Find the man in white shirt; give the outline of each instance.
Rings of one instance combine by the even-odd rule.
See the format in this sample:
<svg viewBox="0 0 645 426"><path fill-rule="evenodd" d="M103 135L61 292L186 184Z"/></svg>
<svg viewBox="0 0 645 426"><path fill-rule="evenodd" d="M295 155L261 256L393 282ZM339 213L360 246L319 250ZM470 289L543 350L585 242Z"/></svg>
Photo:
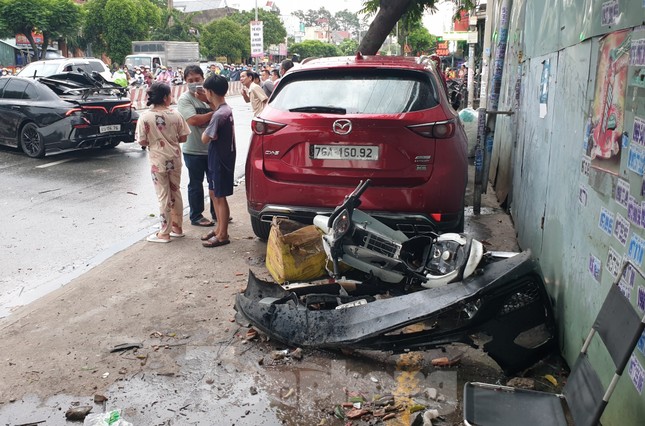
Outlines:
<svg viewBox="0 0 645 426"><path fill-rule="evenodd" d="M254 116L258 116L262 111L267 103L268 97L260 86L253 82L255 75L253 71L245 70L240 73L240 81L244 87L242 94L245 101L246 102L251 104Z"/></svg>

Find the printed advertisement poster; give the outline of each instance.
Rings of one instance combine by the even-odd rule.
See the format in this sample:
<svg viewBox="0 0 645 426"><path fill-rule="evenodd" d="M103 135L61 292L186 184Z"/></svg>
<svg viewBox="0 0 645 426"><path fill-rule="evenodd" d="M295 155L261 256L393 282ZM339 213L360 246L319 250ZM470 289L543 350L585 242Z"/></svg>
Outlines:
<svg viewBox="0 0 645 426"><path fill-rule="evenodd" d="M592 167L617 175L620 168L621 149L624 115L624 106L631 37L631 30L624 30L608 34L600 40L599 59L596 77L596 85L591 115L592 123L590 138L587 148L587 153L592 159Z"/></svg>

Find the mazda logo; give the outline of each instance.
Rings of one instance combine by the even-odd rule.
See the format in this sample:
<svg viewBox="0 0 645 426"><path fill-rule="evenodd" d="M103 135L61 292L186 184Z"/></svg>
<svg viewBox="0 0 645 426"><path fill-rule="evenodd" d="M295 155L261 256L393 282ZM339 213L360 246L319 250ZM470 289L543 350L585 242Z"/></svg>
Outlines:
<svg viewBox="0 0 645 426"><path fill-rule="evenodd" d="M350 120L344 119L339 119L341 120L336 120L333 124L332 128L334 133L341 135L345 135L350 133L352 130L352 124Z"/></svg>

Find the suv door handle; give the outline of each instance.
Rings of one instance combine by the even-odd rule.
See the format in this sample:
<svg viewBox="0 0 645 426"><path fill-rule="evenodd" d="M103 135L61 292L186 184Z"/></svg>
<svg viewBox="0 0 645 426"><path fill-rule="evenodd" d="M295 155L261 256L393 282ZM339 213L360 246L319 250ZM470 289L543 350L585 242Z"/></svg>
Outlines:
<svg viewBox="0 0 645 426"><path fill-rule="evenodd" d="M20 106L16 105L11 105L11 109L15 109L16 110L20 109Z"/></svg>

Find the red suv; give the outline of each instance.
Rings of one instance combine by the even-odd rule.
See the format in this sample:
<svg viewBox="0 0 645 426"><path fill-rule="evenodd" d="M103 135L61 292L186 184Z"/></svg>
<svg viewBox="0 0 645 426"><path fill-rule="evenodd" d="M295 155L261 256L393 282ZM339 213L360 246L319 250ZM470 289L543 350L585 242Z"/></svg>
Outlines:
<svg viewBox="0 0 645 426"><path fill-rule="evenodd" d="M310 223L315 215L328 213L352 191L360 180L371 179L372 184L363 196L361 208L386 224L409 235L432 232L463 231L464 197L467 180L467 141L460 119L450 105L442 82L432 66L418 63L411 57L363 56L315 59L290 70L278 83L265 110L252 121L253 135L246 165L246 188L249 211L254 232L261 239L267 239L273 215Z"/></svg>

